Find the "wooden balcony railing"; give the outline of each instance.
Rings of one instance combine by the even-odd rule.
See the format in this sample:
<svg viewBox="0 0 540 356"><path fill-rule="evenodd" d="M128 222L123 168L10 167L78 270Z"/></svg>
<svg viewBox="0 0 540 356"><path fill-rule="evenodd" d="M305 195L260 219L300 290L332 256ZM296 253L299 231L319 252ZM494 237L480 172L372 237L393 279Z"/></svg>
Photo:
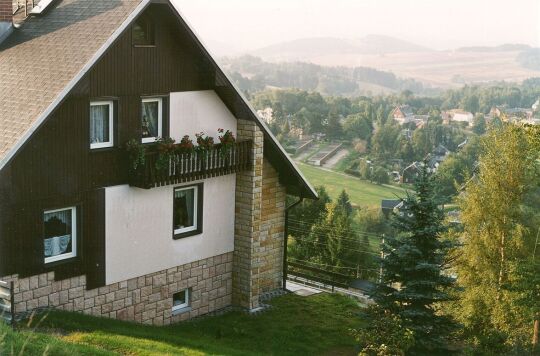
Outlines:
<svg viewBox="0 0 540 356"><path fill-rule="evenodd" d="M236 143L226 151L219 145L214 146L214 148L206 151L181 154L175 154L169 160L168 168L162 169L156 169L156 163L160 154L156 151L147 151L144 165L140 166L135 170L130 172L130 185L145 189L149 189L157 187L176 184L225 175L239 172L250 168L251 164L251 156L252 141L242 141Z"/></svg>

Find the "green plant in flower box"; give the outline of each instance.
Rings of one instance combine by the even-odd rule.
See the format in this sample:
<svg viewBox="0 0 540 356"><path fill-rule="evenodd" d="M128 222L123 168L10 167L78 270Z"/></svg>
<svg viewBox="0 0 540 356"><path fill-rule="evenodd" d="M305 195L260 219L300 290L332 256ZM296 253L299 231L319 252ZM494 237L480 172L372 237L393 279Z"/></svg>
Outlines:
<svg viewBox="0 0 540 356"><path fill-rule="evenodd" d="M158 157L155 164L155 168L159 171L164 171L168 169L171 161L174 157L176 153L177 148L175 144L175 140L167 137L168 138L160 138L157 142L157 147Z"/></svg>
<svg viewBox="0 0 540 356"><path fill-rule="evenodd" d="M128 154L128 156L130 163L130 168L134 171L136 171L138 167L145 165L146 155L146 148L139 140L133 139L125 143L125 149Z"/></svg>

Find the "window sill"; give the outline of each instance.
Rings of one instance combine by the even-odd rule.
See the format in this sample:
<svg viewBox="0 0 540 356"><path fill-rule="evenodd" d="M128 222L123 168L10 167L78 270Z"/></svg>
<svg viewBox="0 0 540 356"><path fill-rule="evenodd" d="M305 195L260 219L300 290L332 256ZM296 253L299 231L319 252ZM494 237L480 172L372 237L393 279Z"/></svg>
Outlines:
<svg viewBox="0 0 540 356"><path fill-rule="evenodd" d="M60 265L69 264L78 261L78 257L76 256L72 256L74 257L70 257L63 259L55 261L47 262L44 261L44 267L47 269L56 267Z"/></svg>
<svg viewBox="0 0 540 356"><path fill-rule="evenodd" d="M182 309L177 309L172 311L172 316L180 315L191 311L192 309L189 305L188 307L180 308Z"/></svg>
<svg viewBox="0 0 540 356"><path fill-rule="evenodd" d="M174 234L173 235L173 239L176 240L194 236L202 234L202 230L198 229L199 230L195 230L182 233Z"/></svg>
<svg viewBox="0 0 540 356"><path fill-rule="evenodd" d="M89 151L93 153L100 153L113 151L117 148L114 146L109 146L111 147L94 148L90 148Z"/></svg>

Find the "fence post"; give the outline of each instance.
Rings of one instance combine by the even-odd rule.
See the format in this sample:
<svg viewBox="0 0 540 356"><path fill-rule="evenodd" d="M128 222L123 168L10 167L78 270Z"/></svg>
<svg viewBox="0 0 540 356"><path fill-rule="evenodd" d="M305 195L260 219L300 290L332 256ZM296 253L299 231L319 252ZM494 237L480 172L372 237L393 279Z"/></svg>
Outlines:
<svg viewBox="0 0 540 356"><path fill-rule="evenodd" d="M10 286L10 301L11 307L10 305L11 321L11 325L13 330L15 330L16 326L15 313L15 294L14 289L15 291L14 285L14 281L11 281Z"/></svg>

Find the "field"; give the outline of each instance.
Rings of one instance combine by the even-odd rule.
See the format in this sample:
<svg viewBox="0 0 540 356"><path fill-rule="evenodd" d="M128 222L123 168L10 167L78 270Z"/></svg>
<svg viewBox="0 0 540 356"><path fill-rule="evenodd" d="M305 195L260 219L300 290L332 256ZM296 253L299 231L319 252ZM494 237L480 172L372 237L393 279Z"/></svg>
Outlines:
<svg viewBox="0 0 540 356"><path fill-rule="evenodd" d="M372 207L380 207L381 199L396 199L405 195L405 190L401 188L387 185L379 185L340 173L322 169L301 163L297 163L302 172L313 186L317 186L324 185L330 196L335 200L344 188L349 195L352 204L363 207L367 206Z"/></svg>
<svg viewBox="0 0 540 356"><path fill-rule="evenodd" d="M464 83L473 84L479 84L494 81L518 82L528 78L539 76L540 72L522 67L517 61L518 51L464 51L444 50L438 51L412 52L381 54L361 54L329 53L322 55L309 55L287 58L288 61L300 60L324 66L341 66L350 67L363 66L391 72L402 78L412 78L435 87L448 88L460 88ZM262 57L267 60L272 61L272 57Z"/></svg>
<svg viewBox="0 0 540 356"><path fill-rule="evenodd" d="M270 303L273 308L257 315L251 315L241 312L232 312L219 316L209 317L165 327L153 327L65 312L52 312L41 323L38 316L33 322L35 326L23 327L21 331L13 332L5 326L0 325L0 354L29 355L214 355L331 355L355 355L355 341L349 330L358 327L361 322L358 316L359 308L355 302L343 296L327 294L321 294L310 297L302 297L291 294L273 299Z"/></svg>

